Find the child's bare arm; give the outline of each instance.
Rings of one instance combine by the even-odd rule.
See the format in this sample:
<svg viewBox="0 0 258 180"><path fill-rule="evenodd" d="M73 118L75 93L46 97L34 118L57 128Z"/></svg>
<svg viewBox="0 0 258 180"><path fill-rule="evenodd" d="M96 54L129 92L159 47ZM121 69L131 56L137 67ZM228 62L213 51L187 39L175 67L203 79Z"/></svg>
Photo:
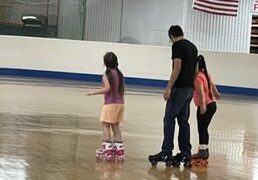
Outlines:
<svg viewBox="0 0 258 180"><path fill-rule="evenodd" d="M214 82L211 78L210 76L211 89L212 93L216 99L219 99L221 95L220 94L218 91L216 86Z"/></svg>
<svg viewBox="0 0 258 180"><path fill-rule="evenodd" d="M200 110L201 114L205 114L207 109L206 107L205 100L205 96L203 84L199 82L197 82L196 85L195 85L200 96Z"/></svg>
<svg viewBox="0 0 258 180"><path fill-rule="evenodd" d="M109 91L110 91L110 84L109 83L106 75L104 75L103 78L104 87L103 87L100 89L91 91L87 94L90 96L91 95L103 94Z"/></svg>

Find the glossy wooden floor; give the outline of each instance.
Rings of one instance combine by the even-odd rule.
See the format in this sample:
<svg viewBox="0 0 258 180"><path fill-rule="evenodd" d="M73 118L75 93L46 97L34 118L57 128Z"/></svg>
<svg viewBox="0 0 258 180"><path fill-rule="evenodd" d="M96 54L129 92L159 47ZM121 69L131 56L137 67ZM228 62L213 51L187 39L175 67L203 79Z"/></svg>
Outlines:
<svg viewBox="0 0 258 180"><path fill-rule="evenodd" d="M198 179L202 180L211 179L217 180L226 179L243 179L258 180L258 101L254 98L224 96L218 104L218 111L210 127L210 159L208 168L194 167L190 169L178 168L166 168L161 162L156 168L152 168L147 160L148 155L159 152L162 139L162 120L165 104L162 98L161 90L157 89L153 90L129 87L127 91L125 121L122 126L126 152L126 158L124 163L104 162L97 162L95 158L95 151L101 144L101 127L98 119L102 103L102 96L89 97L85 95L88 90L95 88L93 84L82 84L78 82L14 78L0 77L0 180L84 180L107 179L137 180L174 179ZM193 147L193 152L197 150L197 135L195 115L195 108L192 103L190 123L191 127L191 140ZM176 147L175 154L177 150L177 138L175 138Z"/></svg>

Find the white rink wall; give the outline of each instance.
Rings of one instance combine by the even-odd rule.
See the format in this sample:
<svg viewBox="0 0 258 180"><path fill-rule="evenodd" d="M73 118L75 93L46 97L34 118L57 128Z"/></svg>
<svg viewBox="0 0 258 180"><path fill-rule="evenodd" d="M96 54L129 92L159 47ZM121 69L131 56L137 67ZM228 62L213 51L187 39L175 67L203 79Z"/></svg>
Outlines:
<svg viewBox="0 0 258 180"><path fill-rule="evenodd" d="M126 77L131 77L148 79L167 80L169 77L171 70L171 47L137 45L112 43L81 41L68 40L48 39L21 37L0 36L0 68L22 69L37 70L60 72L67 72L85 74L103 74L105 69L103 65L103 56L106 51L112 51L116 53L119 59L120 68ZM229 53L205 51L200 51L206 58L208 69L218 85L240 87L258 89L258 55L234 53Z"/></svg>

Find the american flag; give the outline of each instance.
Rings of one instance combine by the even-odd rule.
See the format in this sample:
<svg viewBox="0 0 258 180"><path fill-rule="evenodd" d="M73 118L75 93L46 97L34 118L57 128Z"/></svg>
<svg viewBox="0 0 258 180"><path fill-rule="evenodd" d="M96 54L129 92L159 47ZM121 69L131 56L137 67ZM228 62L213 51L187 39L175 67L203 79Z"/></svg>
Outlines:
<svg viewBox="0 0 258 180"><path fill-rule="evenodd" d="M239 4L239 0L193 0L193 9L205 12L210 13L221 15L233 16L237 16L238 8Z"/></svg>

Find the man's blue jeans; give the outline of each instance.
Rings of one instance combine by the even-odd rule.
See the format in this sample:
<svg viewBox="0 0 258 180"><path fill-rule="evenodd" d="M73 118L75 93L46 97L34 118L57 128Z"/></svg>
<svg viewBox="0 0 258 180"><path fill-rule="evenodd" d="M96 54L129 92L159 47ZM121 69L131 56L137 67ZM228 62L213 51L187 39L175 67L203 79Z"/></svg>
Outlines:
<svg viewBox="0 0 258 180"><path fill-rule="evenodd" d="M179 126L179 131L178 138L179 148L180 152L188 158L192 157L191 156L190 132L190 127L188 121L190 114L190 103L192 99L194 89L190 87L188 88L172 88L171 90L170 97L167 101L166 106L164 120L164 137L162 147L162 152L167 153L169 154L174 148L174 142L175 120L177 117L177 121Z"/></svg>

